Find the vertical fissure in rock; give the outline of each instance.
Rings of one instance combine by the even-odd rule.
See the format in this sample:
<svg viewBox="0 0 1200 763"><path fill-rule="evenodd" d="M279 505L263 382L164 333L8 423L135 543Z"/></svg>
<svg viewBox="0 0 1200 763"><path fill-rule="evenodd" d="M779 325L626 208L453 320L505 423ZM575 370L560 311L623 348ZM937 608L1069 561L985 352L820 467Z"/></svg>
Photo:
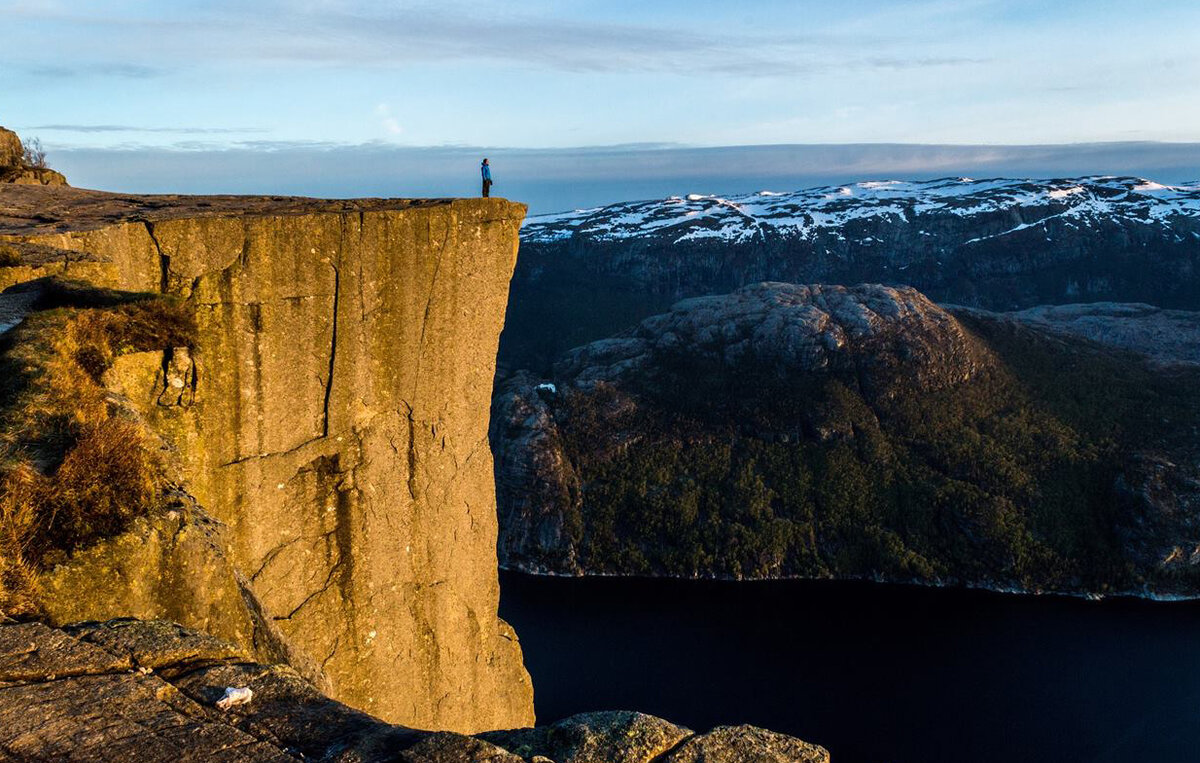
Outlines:
<svg viewBox="0 0 1200 763"><path fill-rule="evenodd" d="M169 280L171 257L165 253L161 245L156 236L153 225L150 221L144 221L143 223L150 239L159 255L160 281L159 287L161 293L167 293L169 285Z"/></svg>
<svg viewBox="0 0 1200 763"><path fill-rule="evenodd" d="M416 464L415 422L413 409L405 402L407 410L407 467L408 471L407 480L408 491L414 503L417 499L415 466Z"/></svg>
<svg viewBox="0 0 1200 763"><path fill-rule="evenodd" d="M420 337L417 346L417 363L414 378L414 395L419 391L419 384L428 323L435 295L435 291L446 250L449 244L451 230L449 224L447 224L430 282L428 295L423 313ZM431 244L433 240L433 223L430 219L427 230Z"/></svg>
<svg viewBox="0 0 1200 763"><path fill-rule="evenodd" d="M330 431L330 405L333 386L338 338L339 305L340 295L340 272L338 267L331 262L330 264L334 274L334 287L332 311L331 341L329 354L328 371L324 392L323 411L322 436L327 437Z"/></svg>
<svg viewBox="0 0 1200 763"><path fill-rule="evenodd" d="M336 486L335 505L335 534L334 538L338 552L338 583L344 603L352 609L355 601L353 582L355 559L353 540L353 513L354 503L352 489L345 484L343 475L339 474L342 478Z"/></svg>

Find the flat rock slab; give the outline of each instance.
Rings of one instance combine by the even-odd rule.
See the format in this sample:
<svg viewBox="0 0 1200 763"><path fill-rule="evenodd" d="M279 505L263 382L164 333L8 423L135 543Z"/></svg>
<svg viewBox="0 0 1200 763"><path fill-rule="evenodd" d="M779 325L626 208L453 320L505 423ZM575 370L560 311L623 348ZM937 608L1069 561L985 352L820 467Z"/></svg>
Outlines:
<svg viewBox="0 0 1200 763"><path fill-rule="evenodd" d="M107 674L82 676L0 688L0 750L19 759L90 761L134 760L161 761L217 760L234 761L299 761L281 749L222 722L207 718L205 710L156 677L136 674Z"/></svg>
<svg viewBox="0 0 1200 763"><path fill-rule="evenodd" d="M217 195L209 196L174 195L131 195L65 187L53 187L0 185L0 235L40 235L73 231L92 230L124 222L155 222L169 219L207 217L243 217L324 213L350 213L399 210L450 204L452 199L407 200L373 198L345 200L327 200L302 197ZM495 198L492 202L507 203Z"/></svg>
<svg viewBox="0 0 1200 763"><path fill-rule="evenodd" d="M55 629L41 624L0 621L0 760L140 761L174 763L193 761L366 761L403 760L415 763L508 763L517 759L488 743L460 734L434 734L393 726L322 695L289 667L246 663L240 651L209 636L166 622L127 619ZM255 695L249 703L222 712L215 704L229 686L251 688Z"/></svg>
<svg viewBox="0 0 1200 763"><path fill-rule="evenodd" d="M40 623L23 623L0 625L0 683L49 680L49 676L61 677L119 672L129 670L132 666L128 656L120 656L80 641L59 630L50 628Z"/></svg>
<svg viewBox="0 0 1200 763"><path fill-rule="evenodd" d="M66 631L83 642L95 644L113 655L125 655L134 666L155 670L175 666L192 666L207 662L230 661L249 661L250 657L245 651L223 640L166 621L144 621L133 619L119 619L101 623L82 623L66 627Z"/></svg>

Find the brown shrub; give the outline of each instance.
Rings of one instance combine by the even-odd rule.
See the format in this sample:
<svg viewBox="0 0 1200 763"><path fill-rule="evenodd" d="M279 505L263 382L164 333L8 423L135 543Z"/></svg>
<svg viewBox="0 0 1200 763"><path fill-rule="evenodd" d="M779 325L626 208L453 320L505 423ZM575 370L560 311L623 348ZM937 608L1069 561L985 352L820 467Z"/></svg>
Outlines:
<svg viewBox="0 0 1200 763"><path fill-rule="evenodd" d="M44 169L48 168L46 152L39 138L35 138L23 141L23 151L22 162L28 167L35 169Z"/></svg>
<svg viewBox="0 0 1200 763"><path fill-rule="evenodd" d="M11 615L29 614L35 610L36 586L35 568L30 559L30 545L35 537L36 505L32 499L38 482L44 478L26 464L20 464L6 471L0 484L0 613Z"/></svg>
<svg viewBox="0 0 1200 763"><path fill-rule="evenodd" d="M34 612L36 569L49 551L70 550L122 531L131 520L153 510L166 477L164 462L154 440L141 424L122 416L109 400L99 380L119 354L193 345L195 328L189 311L178 302L155 298L90 309L64 308L33 314L16 331L16 339L0 362L3 402L0 412L0 562L0 610L9 614L28 614Z"/></svg>
<svg viewBox="0 0 1200 763"><path fill-rule="evenodd" d="M22 264L22 258L18 250L14 246L6 244L0 244L0 267L10 267Z"/></svg>

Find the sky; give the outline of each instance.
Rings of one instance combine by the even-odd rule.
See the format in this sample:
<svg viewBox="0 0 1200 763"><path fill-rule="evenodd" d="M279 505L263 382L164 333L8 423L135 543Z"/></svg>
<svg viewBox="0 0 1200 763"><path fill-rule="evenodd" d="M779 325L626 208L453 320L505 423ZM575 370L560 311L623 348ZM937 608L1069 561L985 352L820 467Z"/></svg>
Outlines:
<svg viewBox="0 0 1200 763"><path fill-rule="evenodd" d="M216 166L244 160L274 174L257 176L252 189L356 195L349 169L337 173L336 156L369 156L401 173L423 149L431 156L510 151L509 158L549 152L583 170L595 167L595 147L619 147L624 156L666 151L677 162L712 158L695 148L809 145L1036 146L1114 142L1200 144L1200 3L1185 0L1138 3L1123 0L852 0L727 2L659 0L440 2L343 0L0 0L7 35L0 52L0 123L45 143L51 158L95 186L148 191L175 177L175 190L219 190L182 173L204 155ZM301 186L280 156L303 157L315 171ZM845 171L886 171L888 164L865 167L848 153ZM243 189L246 179L226 178L229 191ZM525 168L497 166L497 192L506 172Z"/></svg>

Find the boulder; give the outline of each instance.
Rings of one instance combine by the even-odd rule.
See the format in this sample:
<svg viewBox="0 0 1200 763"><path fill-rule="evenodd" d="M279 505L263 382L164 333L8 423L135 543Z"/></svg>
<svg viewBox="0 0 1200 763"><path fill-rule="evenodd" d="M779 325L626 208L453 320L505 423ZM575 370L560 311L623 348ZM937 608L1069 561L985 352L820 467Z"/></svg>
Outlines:
<svg viewBox="0 0 1200 763"><path fill-rule="evenodd" d="M719 727L706 734L695 736L687 740L661 759L661 763L830 763L830 753L823 748L786 735L747 725Z"/></svg>
<svg viewBox="0 0 1200 763"><path fill-rule="evenodd" d="M479 736L528 760L561 763L829 763L829 754L825 749L790 736L747 725L719 727L707 733L697 734L686 728L654 716L627 710L578 714L544 727L485 733Z"/></svg>
<svg viewBox="0 0 1200 763"><path fill-rule="evenodd" d="M523 757L541 756L559 763L649 763L691 735L690 730L653 716L631 711L581 713L544 727L485 733L479 736Z"/></svg>
<svg viewBox="0 0 1200 763"><path fill-rule="evenodd" d="M23 162L23 147L19 136L15 133L0 126L0 169L21 167Z"/></svg>

